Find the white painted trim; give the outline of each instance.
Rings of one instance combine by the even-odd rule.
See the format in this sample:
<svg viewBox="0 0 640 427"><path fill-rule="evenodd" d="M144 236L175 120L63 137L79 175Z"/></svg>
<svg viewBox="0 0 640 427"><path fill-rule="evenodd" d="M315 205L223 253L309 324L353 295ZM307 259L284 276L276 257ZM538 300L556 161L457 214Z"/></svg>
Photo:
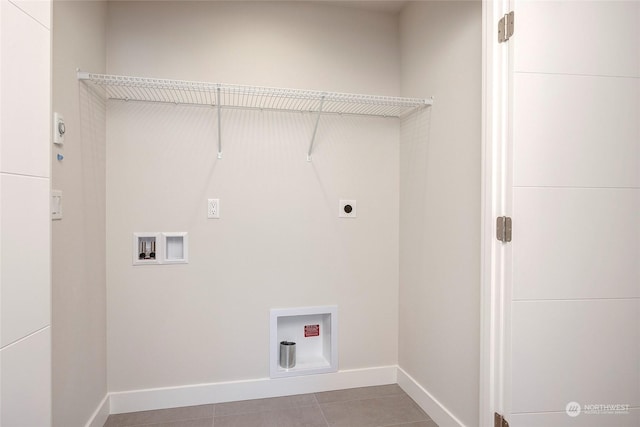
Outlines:
<svg viewBox="0 0 640 427"><path fill-rule="evenodd" d="M398 367L397 382L402 389L434 420L439 427L465 427L465 425L431 394L413 378L405 372L402 368Z"/></svg>
<svg viewBox="0 0 640 427"><path fill-rule="evenodd" d="M360 387L393 384L397 382L398 366L383 366L378 367L341 371L333 373L273 379L265 378L250 380L203 384L117 392L109 393L111 414L178 407L274 397Z"/></svg>
<svg viewBox="0 0 640 427"><path fill-rule="evenodd" d="M493 412L495 407L494 398L494 369L495 359L493 335L494 331L494 311L493 298L494 272L493 268L494 258L492 251L492 224L495 214L493 204L495 194L494 190L495 172L493 145L495 130L494 66L495 54L491 38L494 26L495 4L491 1L483 1L483 42L482 57L483 61L482 96L482 170L481 177L482 181L481 192L481 271L480 344L479 391L479 426L489 427L491 421L490 416Z"/></svg>
<svg viewBox="0 0 640 427"><path fill-rule="evenodd" d="M505 251L503 245L495 238L495 217L510 214L505 203L506 156L504 140L507 136L506 127L509 111L508 95L510 90L508 76L508 51L510 45L497 44L497 23L500 17L510 9L510 0L484 0L482 4L483 23L482 38L482 58L483 62L482 85L482 134L481 241L481 276L479 402L479 427L490 427L494 425L493 412L504 412L504 362L505 314L503 310L503 276Z"/></svg>
<svg viewBox="0 0 640 427"><path fill-rule="evenodd" d="M490 245L487 240L491 237L487 230L492 214L492 178L493 168L491 163L492 157L491 143L493 132L492 120L493 116L492 78L493 74L493 53L491 41L492 25L494 6L492 1L482 1L482 109L481 174L481 243L480 252L481 256L480 331L479 401L479 426L487 427L487 414L493 407L492 401L491 362L493 358L491 339L492 333L491 292L493 258L490 253Z"/></svg>
<svg viewBox="0 0 640 427"><path fill-rule="evenodd" d="M110 396L108 393L103 399L86 424L85 427L103 427L106 422L108 417L110 414Z"/></svg>

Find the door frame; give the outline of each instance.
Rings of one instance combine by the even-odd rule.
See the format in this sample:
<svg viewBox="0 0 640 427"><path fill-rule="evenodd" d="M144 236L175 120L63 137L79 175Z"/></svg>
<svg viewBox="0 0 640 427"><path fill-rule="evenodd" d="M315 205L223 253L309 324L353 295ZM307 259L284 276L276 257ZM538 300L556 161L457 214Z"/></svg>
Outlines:
<svg viewBox="0 0 640 427"><path fill-rule="evenodd" d="M510 249L496 238L495 220L498 216L509 215L510 203L507 187L511 172L509 151L511 103L510 49L510 43L497 43L497 25L499 20L512 6L510 0L482 0L482 113L481 229L480 348L479 391L479 427L494 427L494 412L508 416L510 408L506 377L509 369L509 347L510 285L507 281L510 261Z"/></svg>

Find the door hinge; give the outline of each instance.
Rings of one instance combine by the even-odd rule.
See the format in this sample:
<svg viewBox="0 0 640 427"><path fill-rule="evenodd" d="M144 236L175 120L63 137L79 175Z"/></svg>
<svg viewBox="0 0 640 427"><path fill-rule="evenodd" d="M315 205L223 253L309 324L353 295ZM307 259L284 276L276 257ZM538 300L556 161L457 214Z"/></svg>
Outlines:
<svg viewBox="0 0 640 427"><path fill-rule="evenodd" d="M506 420L503 415L496 413L495 412L494 419L494 427L509 427L509 423Z"/></svg>
<svg viewBox="0 0 640 427"><path fill-rule="evenodd" d="M506 13L500 20L498 24L498 42L501 43L508 41L512 37L514 33L514 12Z"/></svg>
<svg viewBox="0 0 640 427"><path fill-rule="evenodd" d="M499 241L506 243L511 242L512 238L512 219L506 216L502 216L497 218L496 223L496 236Z"/></svg>

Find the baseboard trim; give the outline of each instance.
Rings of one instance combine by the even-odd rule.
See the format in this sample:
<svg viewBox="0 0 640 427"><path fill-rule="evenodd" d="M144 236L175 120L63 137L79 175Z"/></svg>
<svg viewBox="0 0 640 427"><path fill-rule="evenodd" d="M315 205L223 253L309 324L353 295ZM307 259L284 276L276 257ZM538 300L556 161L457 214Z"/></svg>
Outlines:
<svg viewBox="0 0 640 427"><path fill-rule="evenodd" d="M252 380L202 384L174 387L115 392L109 393L110 413L114 414L148 410L245 400L318 392L349 388L391 384L397 383L398 369L396 365L340 371L331 373L282 378L264 378ZM96 427L92 424L86 427Z"/></svg>
<svg viewBox="0 0 640 427"><path fill-rule="evenodd" d="M405 372L402 368L397 367L397 381L400 387L434 420L439 427L465 427L465 425L458 419L441 403L413 378Z"/></svg>
<svg viewBox="0 0 640 427"><path fill-rule="evenodd" d="M466 427L463 423L414 379L401 368L397 366L378 367L340 371L333 373L273 379L269 378L250 380L203 384L107 393L84 427L103 427L109 415L121 413L244 400L265 398L350 388L392 384L396 383L441 427Z"/></svg>
<svg viewBox="0 0 640 427"><path fill-rule="evenodd" d="M103 399L94 412L89 420L84 427L103 427L107 419L110 414L110 396L108 393Z"/></svg>

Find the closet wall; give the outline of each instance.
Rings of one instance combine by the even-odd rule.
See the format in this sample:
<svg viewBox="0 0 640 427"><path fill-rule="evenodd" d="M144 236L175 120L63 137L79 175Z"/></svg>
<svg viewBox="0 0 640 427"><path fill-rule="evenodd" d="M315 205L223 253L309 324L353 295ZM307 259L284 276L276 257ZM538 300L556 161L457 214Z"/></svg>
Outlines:
<svg viewBox="0 0 640 427"><path fill-rule="evenodd" d="M402 10L400 18L402 63L402 96L425 92L434 95L435 103L428 116L416 117L404 121L401 144L400 193L400 231L399 366L465 425L478 426L480 245L481 91L481 2L413 2ZM451 419L443 413L444 419L435 418L441 425L450 425ZM433 418L442 413L441 409L435 408L432 413ZM405 375L401 373L398 380L404 385Z"/></svg>
<svg viewBox="0 0 640 427"><path fill-rule="evenodd" d="M313 115L223 110L222 119L223 159L216 159L217 127L214 108L111 102L107 114L107 264L109 389L116 391L269 377L269 308L338 304L340 328L340 370L397 365L398 305L398 248L399 124L398 120L348 117L321 117L312 163L305 158L313 127ZM318 3L233 3L197 2L185 7L182 3L110 2L107 32L107 69L108 73L390 95L399 94L400 82L397 17L389 14ZM189 232L189 264L132 266L132 232ZM338 199L357 199L357 219L338 219ZM221 219L206 219L206 198L220 198ZM418 92L414 96L429 96L429 92Z"/></svg>
<svg viewBox="0 0 640 427"><path fill-rule="evenodd" d="M107 7L106 2L55 1L53 8L54 35L53 40L53 109L64 116L67 130L63 147L54 146L52 160L52 188L63 191L63 219L52 222L53 250L52 254L53 392L53 425L57 427L83 426L107 394L106 371L106 338L105 167L105 134L106 102L77 81L75 68L80 67L97 72L105 70L105 38ZM61 162L56 159L57 153L65 156Z"/></svg>

